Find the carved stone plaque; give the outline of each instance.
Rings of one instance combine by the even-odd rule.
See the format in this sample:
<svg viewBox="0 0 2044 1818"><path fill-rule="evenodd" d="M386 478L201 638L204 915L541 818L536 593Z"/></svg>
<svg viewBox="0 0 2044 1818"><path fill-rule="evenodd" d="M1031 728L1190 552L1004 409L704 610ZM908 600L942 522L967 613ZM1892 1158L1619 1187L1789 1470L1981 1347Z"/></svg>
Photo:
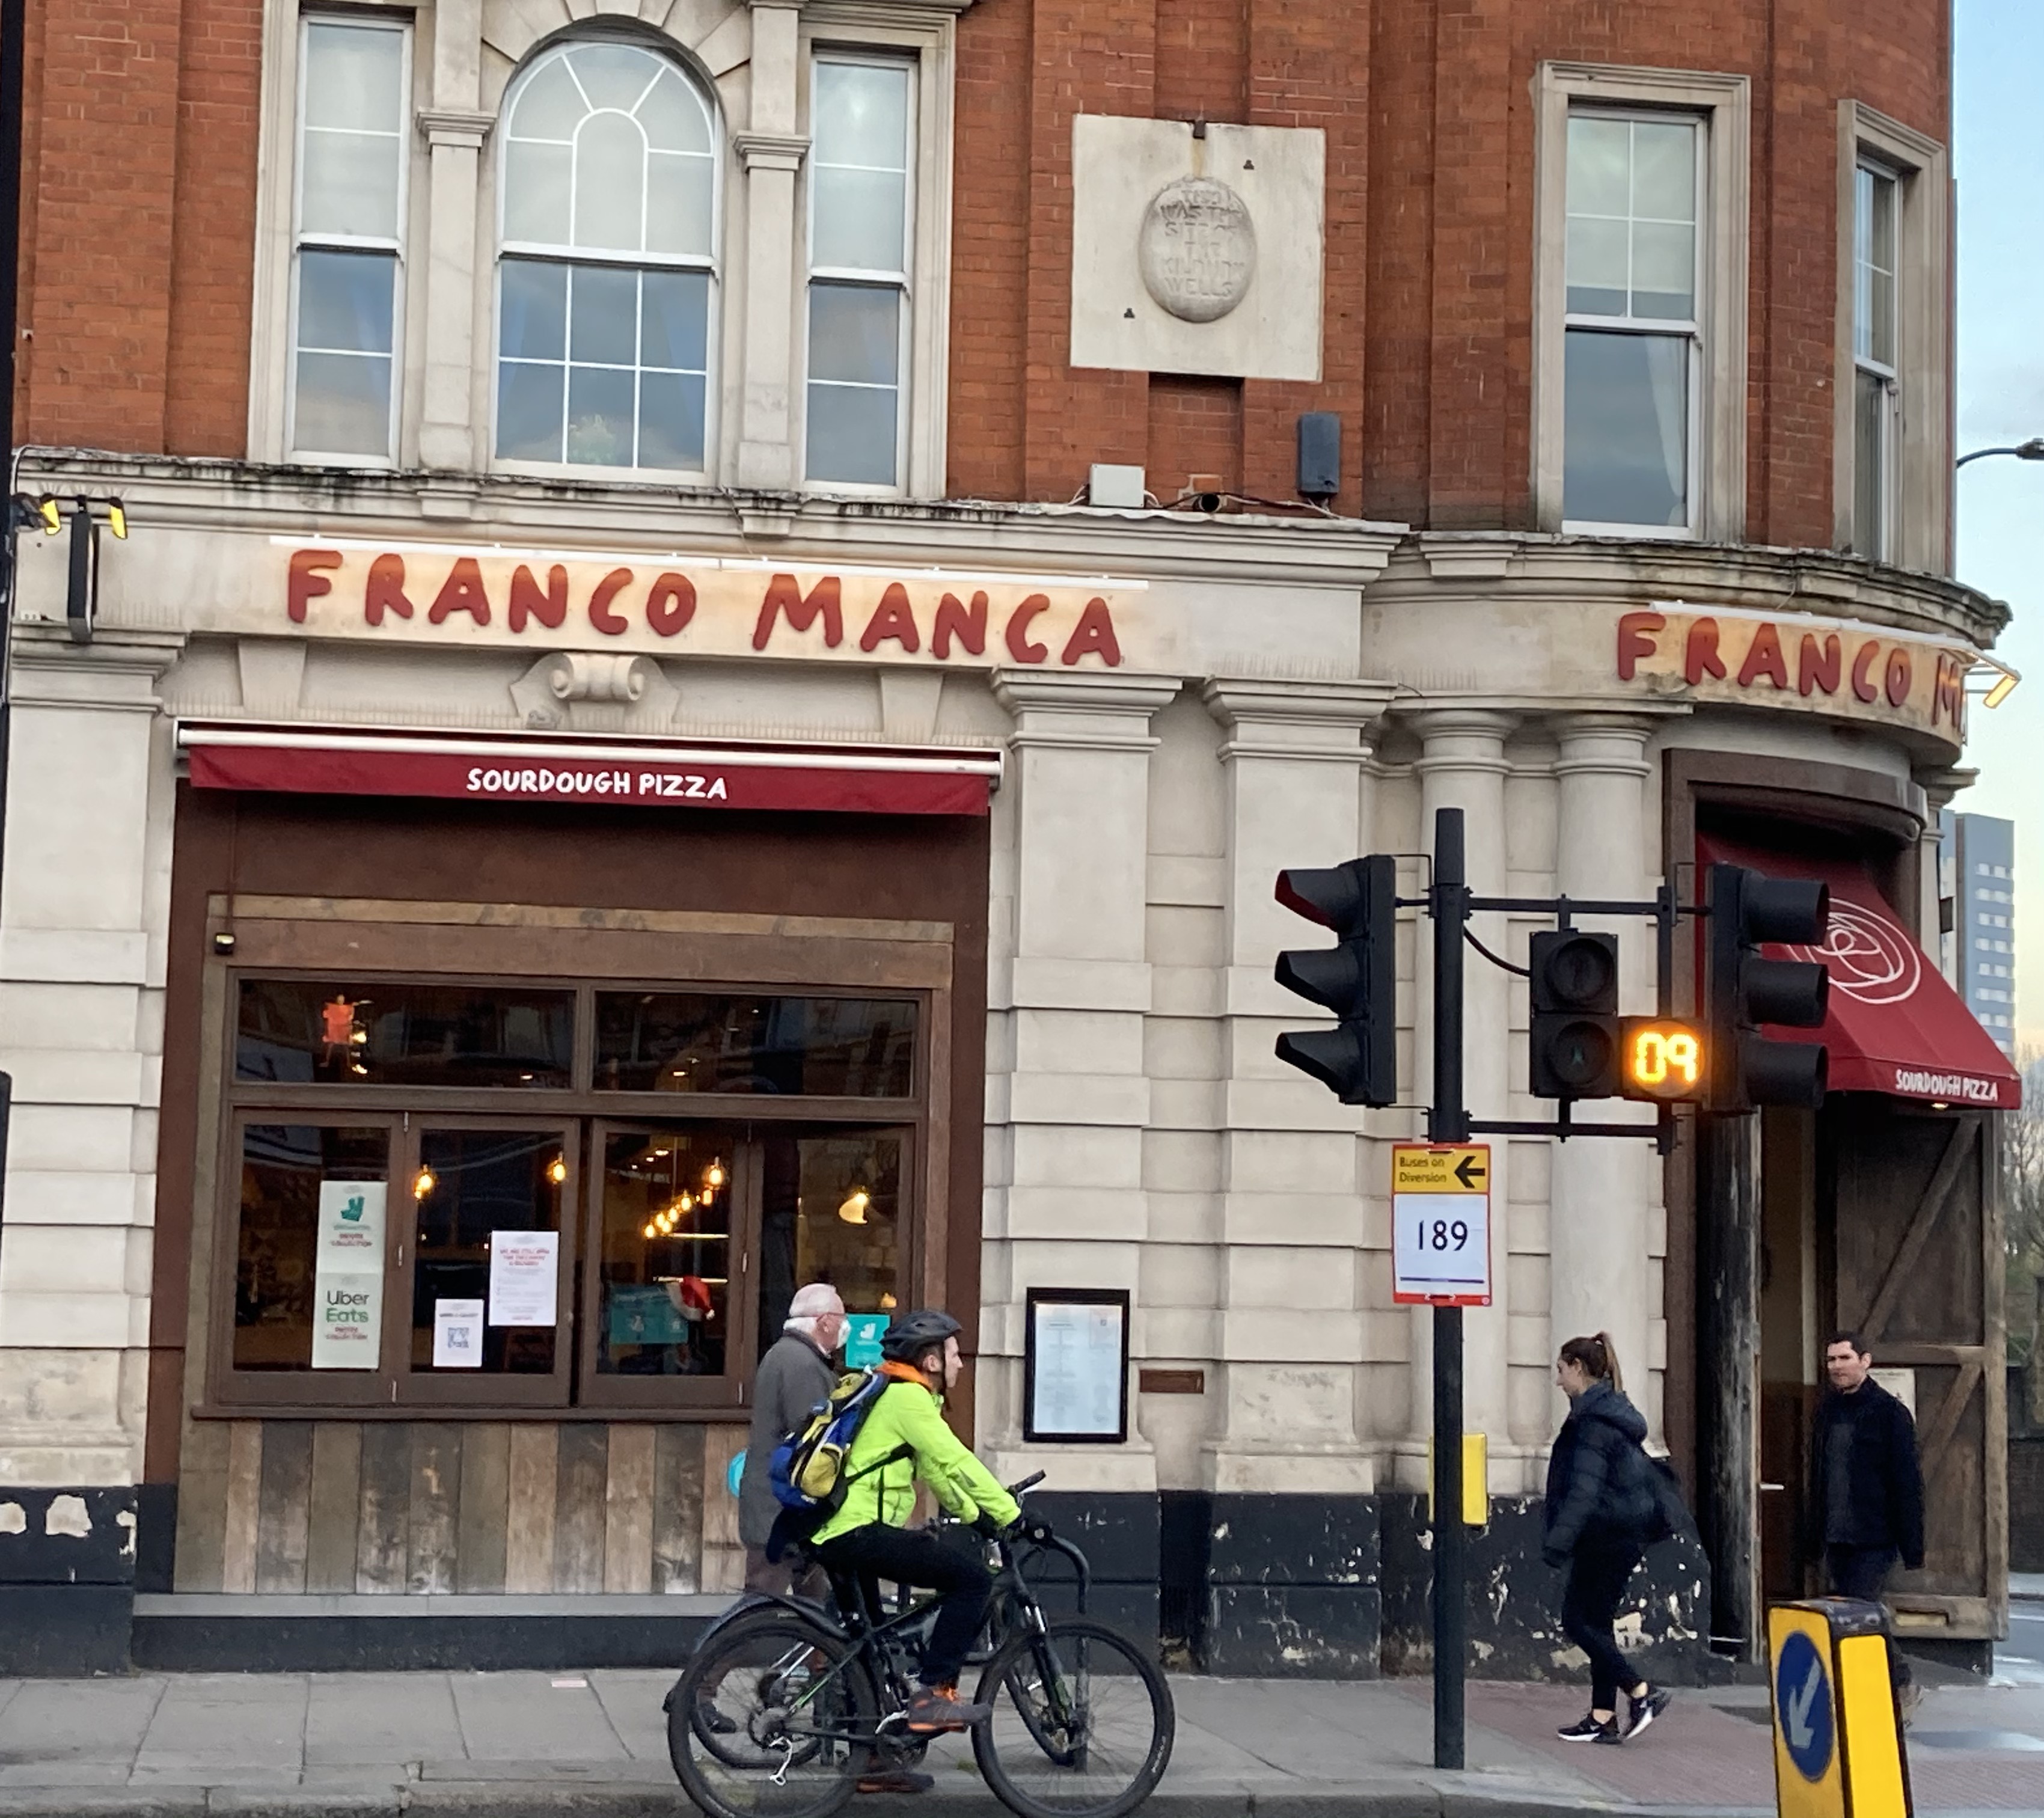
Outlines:
<svg viewBox="0 0 2044 1818"><path fill-rule="evenodd" d="M1140 272L1146 290L1159 306L1180 320L1194 323L1212 322L1226 316L1242 302L1254 275L1257 240L1249 209L1233 189L1211 178L1185 177L1168 184L1151 200L1141 224L1138 249Z"/></svg>

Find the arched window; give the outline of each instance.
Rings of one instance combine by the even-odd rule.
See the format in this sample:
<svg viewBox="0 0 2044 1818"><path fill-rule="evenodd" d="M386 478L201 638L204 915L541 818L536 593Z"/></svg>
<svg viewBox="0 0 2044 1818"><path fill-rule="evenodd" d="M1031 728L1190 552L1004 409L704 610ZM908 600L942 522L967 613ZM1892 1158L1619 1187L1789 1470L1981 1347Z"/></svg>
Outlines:
<svg viewBox="0 0 2044 1818"><path fill-rule="evenodd" d="M702 471L705 463L709 344L716 273L717 141L708 99L674 63L647 48L610 40L567 44L543 53L517 80L506 100L501 156L496 453L500 459L615 468Z"/></svg>

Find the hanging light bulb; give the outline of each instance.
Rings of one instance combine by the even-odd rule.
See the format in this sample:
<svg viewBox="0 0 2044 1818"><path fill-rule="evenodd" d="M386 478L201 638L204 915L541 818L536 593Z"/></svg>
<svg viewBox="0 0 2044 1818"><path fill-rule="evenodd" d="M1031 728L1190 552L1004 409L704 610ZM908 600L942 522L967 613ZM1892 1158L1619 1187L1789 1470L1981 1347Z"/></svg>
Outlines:
<svg viewBox="0 0 2044 1818"><path fill-rule="evenodd" d="M662 1234L655 1223L649 1222L644 1227L643 1236L647 1240L653 1240Z"/></svg>
<svg viewBox="0 0 2044 1818"><path fill-rule="evenodd" d="M563 1156L556 1156L550 1164L547 1171L548 1178L556 1186L564 1183L567 1177L567 1167Z"/></svg>
<svg viewBox="0 0 2044 1818"><path fill-rule="evenodd" d="M706 1186L701 1191L697 1203L706 1208L713 1203L715 1196L713 1190Z"/></svg>
<svg viewBox="0 0 2044 1818"><path fill-rule="evenodd" d="M674 1203L677 1212L684 1216L694 1209L695 1201L689 1193L683 1191Z"/></svg>
<svg viewBox="0 0 2044 1818"><path fill-rule="evenodd" d="M863 1225L867 1223L866 1213L870 1204L870 1197L863 1187L854 1187L839 1207L837 1215L842 1221L851 1225Z"/></svg>
<svg viewBox="0 0 2044 1818"><path fill-rule="evenodd" d="M720 1161L713 1161L705 1174L706 1183L712 1188L720 1188L725 1183L727 1178L726 1171Z"/></svg>
<svg viewBox="0 0 2044 1818"><path fill-rule="evenodd" d="M421 1201L433 1192L437 1184L436 1178L429 1167L421 1167L414 1179L413 1188L415 1200Z"/></svg>

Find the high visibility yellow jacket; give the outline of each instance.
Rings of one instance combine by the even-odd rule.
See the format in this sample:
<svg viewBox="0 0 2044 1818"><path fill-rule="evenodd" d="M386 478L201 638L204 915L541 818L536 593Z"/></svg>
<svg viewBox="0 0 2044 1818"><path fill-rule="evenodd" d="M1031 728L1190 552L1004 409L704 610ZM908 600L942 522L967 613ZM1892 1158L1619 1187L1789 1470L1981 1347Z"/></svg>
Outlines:
<svg viewBox="0 0 2044 1818"><path fill-rule="evenodd" d="M941 1418L941 1398L918 1371L889 1363L882 1368L897 1379L882 1392L859 1430L844 1462L849 1484L843 1505L813 1535L814 1545L873 1524L905 1527L914 1507L916 1480L926 1483L946 1512L969 1523L983 1512L1005 1525L1019 1518L1020 1506Z"/></svg>

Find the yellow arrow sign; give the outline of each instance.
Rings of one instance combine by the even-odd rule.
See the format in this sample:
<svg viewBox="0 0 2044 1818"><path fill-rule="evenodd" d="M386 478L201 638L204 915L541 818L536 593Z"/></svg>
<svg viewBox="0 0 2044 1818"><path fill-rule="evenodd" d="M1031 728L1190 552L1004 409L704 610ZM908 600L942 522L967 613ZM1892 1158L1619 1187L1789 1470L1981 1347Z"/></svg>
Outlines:
<svg viewBox="0 0 2044 1818"><path fill-rule="evenodd" d="M1393 1193L1427 1193L1487 1195L1490 1189L1491 1151L1487 1143L1454 1146L1396 1145L1393 1151Z"/></svg>

